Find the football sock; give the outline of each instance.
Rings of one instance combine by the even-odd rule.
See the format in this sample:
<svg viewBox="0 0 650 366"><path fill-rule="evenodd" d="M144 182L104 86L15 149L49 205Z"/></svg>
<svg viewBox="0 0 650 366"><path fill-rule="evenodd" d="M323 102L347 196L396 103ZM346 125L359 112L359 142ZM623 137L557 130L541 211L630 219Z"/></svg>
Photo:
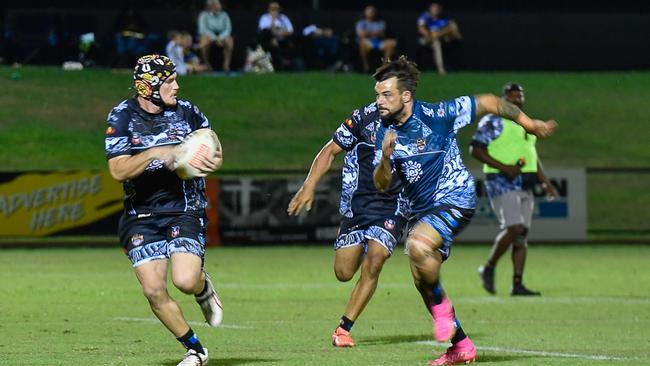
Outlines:
<svg viewBox="0 0 650 366"><path fill-rule="evenodd" d="M522 279L523 277L524 276L515 274L514 276L513 274L513 285L521 285L522 283Z"/></svg>
<svg viewBox="0 0 650 366"><path fill-rule="evenodd" d="M208 291L209 285L208 287L207 278L204 283L204 288L199 294L195 294L196 297L200 297L204 295Z"/></svg>
<svg viewBox="0 0 650 366"><path fill-rule="evenodd" d="M203 347L198 338L194 333L191 327L186 334L176 339L188 350L192 349L199 353L204 354Z"/></svg>
<svg viewBox="0 0 650 366"><path fill-rule="evenodd" d="M354 324L354 321L351 320L344 315L343 317L342 315L339 325L340 327L349 332Z"/></svg>
<svg viewBox="0 0 650 366"><path fill-rule="evenodd" d="M442 302L443 298L443 290L441 286L439 281L436 281L434 284L429 287L430 293L430 298L432 302L431 305L438 305Z"/></svg>
<svg viewBox="0 0 650 366"><path fill-rule="evenodd" d="M455 322L456 328L456 332L453 338L452 338L450 343L455 344L461 341L467 337L462 328L459 321L456 318Z"/></svg>

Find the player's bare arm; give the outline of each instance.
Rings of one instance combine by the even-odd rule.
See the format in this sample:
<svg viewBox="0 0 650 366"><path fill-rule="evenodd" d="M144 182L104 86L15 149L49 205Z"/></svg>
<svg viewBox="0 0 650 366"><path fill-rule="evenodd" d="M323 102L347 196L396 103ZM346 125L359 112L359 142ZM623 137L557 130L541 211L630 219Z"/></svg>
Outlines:
<svg viewBox="0 0 650 366"><path fill-rule="evenodd" d="M304 208L308 211L310 210L313 202L314 193L318 182L329 169L334 158L343 151L340 146L336 144L332 139L329 142L325 144L314 159L307 177L301 187L291 200L288 207L287 212L290 215L296 216L300 214L301 210Z"/></svg>
<svg viewBox="0 0 650 366"><path fill-rule="evenodd" d="M123 182L127 180L138 176L143 173L152 161L157 160L164 161L167 166L173 166L173 163L175 151L175 146L163 146L149 149L138 155L123 155L112 158L108 160L109 170L113 178L119 182Z"/></svg>
<svg viewBox="0 0 650 366"><path fill-rule="evenodd" d="M497 160L492 157L484 147L479 146L475 145L470 145L470 152L472 156L481 162L491 167L499 170L511 180L517 177L521 172L521 167L516 165L510 165L504 164Z"/></svg>
<svg viewBox="0 0 650 366"><path fill-rule="evenodd" d="M545 122L537 119L532 119L523 112L515 105L507 101L492 94L482 94L475 97L476 109L476 117L479 118L486 114L494 114L514 121L520 125L528 132L536 135L537 137L544 138L552 135L557 127L557 124L553 119Z"/></svg>
<svg viewBox="0 0 650 366"><path fill-rule="evenodd" d="M388 130L382 142L382 156L380 162L376 168L373 175L373 179L375 186L379 191L384 192L389 188L392 176L392 166L390 158L394 150L397 135L394 130Z"/></svg>

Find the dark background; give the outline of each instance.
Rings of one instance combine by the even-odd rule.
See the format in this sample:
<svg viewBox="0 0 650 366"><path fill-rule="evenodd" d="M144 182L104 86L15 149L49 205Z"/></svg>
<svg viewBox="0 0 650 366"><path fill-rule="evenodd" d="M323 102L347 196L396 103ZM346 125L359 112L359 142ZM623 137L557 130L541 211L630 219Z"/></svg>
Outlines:
<svg viewBox="0 0 650 366"><path fill-rule="evenodd" d="M447 46L445 56L450 70L637 70L650 68L650 1L609 1L458 0L443 2L447 16L457 21L464 36L462 42ZM156 51L163 51L167 31L173 29L196 32L195 19L205 2L197 0L164 1L160 0L119 2L34 1L0 3L0 18L4 40L0 48L5 63L17 62L25 64L59 64L77 54L79 33L95 32L98 48L94 58L98 66L112 66L111 52L116 25L128 6L135 7L146 24L147 31L157 35ZM290 17L298 35L304 26L314 21L332 27L341 38L353 39L353 27L364 6L371 2L330 0L280 0L284 12ZM419 14L427 8L429 1L374 1L389 23L391 32L399 41L398 51L418 60L423 68L430 68L430 55L418 47L416 21ZM254 42L258 17L266 10L267 1L223 0L225 9L231 16L236 43L233 67L241 67L246 46ZM51 29L57 29L65 46L58 50L47 50L48 34ZM9 42L6 35L14 37Z"/></svg>

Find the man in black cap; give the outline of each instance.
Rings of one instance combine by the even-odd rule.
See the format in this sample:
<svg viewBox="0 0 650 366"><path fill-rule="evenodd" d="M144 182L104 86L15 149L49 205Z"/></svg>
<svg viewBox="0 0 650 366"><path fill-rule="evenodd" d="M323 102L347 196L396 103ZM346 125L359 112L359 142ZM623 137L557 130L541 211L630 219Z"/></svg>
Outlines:
<svg viewBox="0 0 650 366"><path fill-rule="evenodd" d="M495 294L494 276L495 268L501 256L512 246L513 278L511 295L541 295L541 293L526 288L523 283L523 275L527 252L527 236L531 223L534 206L533 186L540 182L548 198L553 199L557 197L557 192L546 176L536 150L536 136L528 133L515 122L490 113L481 119L471 145L471 154L484 164L482 169L486 175L485 186L493 210L499 221L502 230L496 237L490 254L485 265L480 267L479 271L484 289L491 294ZM522 109L525 100L523 87L516 83L508 83L503 87L502 98Z"/></svg>

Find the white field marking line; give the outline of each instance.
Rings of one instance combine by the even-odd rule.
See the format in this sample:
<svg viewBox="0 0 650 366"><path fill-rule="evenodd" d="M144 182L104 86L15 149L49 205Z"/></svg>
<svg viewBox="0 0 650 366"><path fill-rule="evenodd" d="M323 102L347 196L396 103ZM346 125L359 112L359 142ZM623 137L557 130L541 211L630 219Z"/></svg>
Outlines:
<svg viewBox="0 0 650 366"><path fill-rule="evenodd" d="M489 346L476 346L476 350L489 351L502 352L514 354L524 354L537 356L567 358L575 358L591 360L626 360L624 358L606 355L591 355L587 354L565 353L558 352L538 351L506 348ZM444 348L449 347L449 344L440 343L433 341L418 341L413 343Z"/></svg>
<svg viewBox="0 0 650 366"><path fill-rule="evenodd" d="M148 318L126 317L115 317L114 320L132 322L139 322L157 324L161 322L158 319L154 318ZM230 324L222 324L216 327L218 328L235 329L253 329L255 327ZM188 321L188 324L194 326L207 327L211 327L207 323L203 322L193 321Z"/></svg>

